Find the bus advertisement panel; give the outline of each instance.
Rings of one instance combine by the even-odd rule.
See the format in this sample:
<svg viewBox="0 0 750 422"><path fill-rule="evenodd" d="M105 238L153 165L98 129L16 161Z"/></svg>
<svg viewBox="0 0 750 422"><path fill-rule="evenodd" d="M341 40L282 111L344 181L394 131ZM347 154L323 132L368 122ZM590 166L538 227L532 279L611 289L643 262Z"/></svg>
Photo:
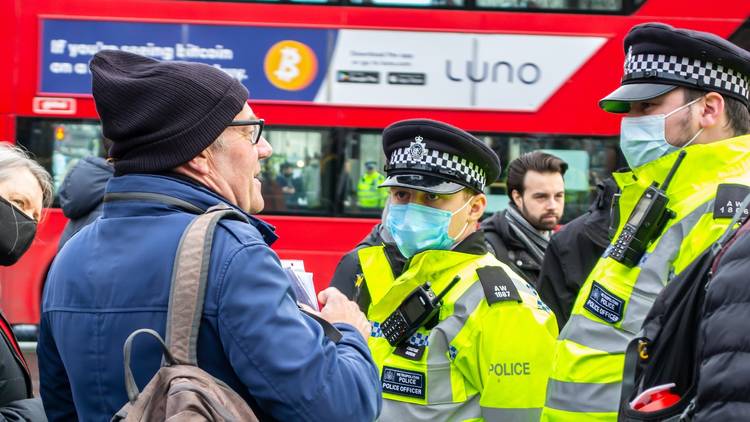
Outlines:
<svg viewBox="0 0 750 422"><path fill-rule="evenodd" d="M40 89L43 94L84 95L91 93L88 62L95 52L105 49L118 49L148 56L161 60L186 60L204 62L220 69L246 84L254 100L312 102L316 104L523 111L535 111L590 57L605 43L606 37L496 34L339 29L305 29L285 27L265 27L46 19L42 23L42 55ZM253 50L246 49L247 40L253 40Z"/></svg>

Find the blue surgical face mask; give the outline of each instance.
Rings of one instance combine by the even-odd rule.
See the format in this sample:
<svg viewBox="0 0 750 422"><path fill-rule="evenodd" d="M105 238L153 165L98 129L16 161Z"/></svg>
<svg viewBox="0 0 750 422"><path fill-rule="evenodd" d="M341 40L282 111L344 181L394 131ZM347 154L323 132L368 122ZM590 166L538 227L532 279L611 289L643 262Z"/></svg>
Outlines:
<svg viewBox="0 0 750 422"><path fill-rule="evenodd" d="M390 204L386 220L386 225L403 257L410 258L420 251L429 250L446 250L452 247L456 240L468 226L468 220L457 237L451 237L448 232L452 217L468 205L470 201L467 201L462 207L453 212L412 203L404 204Z"/></svg>
<svg viewBox="0 0 750 422"><path fill-rule="evenodd" d="M687 142L681 147L676 147L667 142L665 133L666 129L666 118L702 99L698 98L674 110L670 113L637 117L623 117L621 123L621 134L620 147L630 168L636 168L677 150L688 146L703 132L703 127Z"/></svg>

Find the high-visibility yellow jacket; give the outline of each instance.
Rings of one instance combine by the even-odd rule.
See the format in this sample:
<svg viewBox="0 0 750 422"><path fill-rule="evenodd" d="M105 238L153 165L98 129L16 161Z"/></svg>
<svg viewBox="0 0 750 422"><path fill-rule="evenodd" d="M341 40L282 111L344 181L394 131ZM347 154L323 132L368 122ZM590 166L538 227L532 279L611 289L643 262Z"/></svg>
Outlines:
<svg viewBox="0 0 750 422"><path fill-rule="evenodd" d="M377 187L385 181L385 177L381 174L377 172L372 173L365 173L360 179L357 185L357 194L358 206L365 208L380 208L384 207L389 190Z"/></svg>
<svg viewBox="0 0 750 422"><path fill-rule="evenodd" d="M581 289L573 308L571 318L562 331L555 347L555 356L542 420L557 421L616 421L626 345L638 332L657 295L672 278L683 270L724 232L736 208L750 189L750 135L703 145L694 145L685 149L687 154L667 190L668 206L677 216L670 220L657 240L652 243L638 265L630 268L609 257L610 246L589 275ZM652 182L662 183L679 155L675 152L628 172L614 174L622 193L618 205L620 217L617 231L613 239L613 245L642 194Z"/></svg>
<svg viewBox="0 0 750 422"><path fill-rule="evenodd" d="M539 298L533 288L489 253L477 254L443 250L432 250L419 253L411 259L406 270L395 279L382 245L359 250L359 256L371 301L367 313L374 329L368 344L381 374L384 401L380 421L537 421L541 414L554 341L558 332L554 316ZM419 284L430 282L434 293L440 293L458 274L461 280L445 295L436 324L430 329L422 327L409 339L409 347L393 348L383 336L379 326Z"/></svg>

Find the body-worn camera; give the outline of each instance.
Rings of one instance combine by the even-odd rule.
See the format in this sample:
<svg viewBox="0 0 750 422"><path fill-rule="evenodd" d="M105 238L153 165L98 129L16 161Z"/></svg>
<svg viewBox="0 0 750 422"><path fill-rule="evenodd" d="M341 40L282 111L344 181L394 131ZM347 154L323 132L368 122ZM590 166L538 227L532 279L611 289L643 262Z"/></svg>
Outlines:
<svg viewBox="0 0 750 422"><path fill-rule="evenodd" d="M394 347L399 345L410 338L421 326L432 319L439 311L441 305L442 299L452 287L456 285L461 278L457 275L440 294L436 295L431 288L430 283L426 283L415 288L399 306L396 310L383 321L380 326L384 336L389 343Z"/></svg>
<svg viewBox="0 0 750 422"><path fill-rule="evenodd" d="M638 264L647 249L661 234L668 221L675 217L675 213L667 207L669 200L665 193L671 180L686 154L683 149L680 153L661 186L656 181L649 186L640 198L613 247L609 255L613 259L629 267L633 267Z"/></svg>

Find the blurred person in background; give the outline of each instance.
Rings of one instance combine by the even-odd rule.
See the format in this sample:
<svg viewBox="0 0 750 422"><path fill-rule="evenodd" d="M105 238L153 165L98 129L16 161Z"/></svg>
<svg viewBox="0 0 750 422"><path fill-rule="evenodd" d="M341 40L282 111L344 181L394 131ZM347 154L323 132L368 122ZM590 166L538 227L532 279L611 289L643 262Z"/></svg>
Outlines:
<svg viewBox="0 0 750 422"><path fill-rule="evenodd" d="M114 167L107 159L96 156L91 156L79 160L66 175L60 187L59 194L60 206L64 214L69 220L64 229L60 239L58 249L61 249L66 242L81 229L92 222L101 215L106 184L112 177L114 173ZM111 145L110 140L104 139L103 144L104 149L107 154Z"/></svg>
<svg viewBox="0 0 750 422"><path fill-rule="evenodd" d="M289 210L299 206L299 198L304 196L304 189L302 179L294 176L294 168L291 163L285 162L280 165L280 172L276 179L276 184L280 187L284 197L284 203Z"/></svg>
<svg viewBox="0 0 750 422"><path fill-rule="evenodd" d="M376 170L377 163L374 161L369 161L365 163L365 172L360 178L357 185L357 202L359 207L363 209L379 209L384 207L388 193L386 189L380 189L379 187L386 178Z"/></svg>

